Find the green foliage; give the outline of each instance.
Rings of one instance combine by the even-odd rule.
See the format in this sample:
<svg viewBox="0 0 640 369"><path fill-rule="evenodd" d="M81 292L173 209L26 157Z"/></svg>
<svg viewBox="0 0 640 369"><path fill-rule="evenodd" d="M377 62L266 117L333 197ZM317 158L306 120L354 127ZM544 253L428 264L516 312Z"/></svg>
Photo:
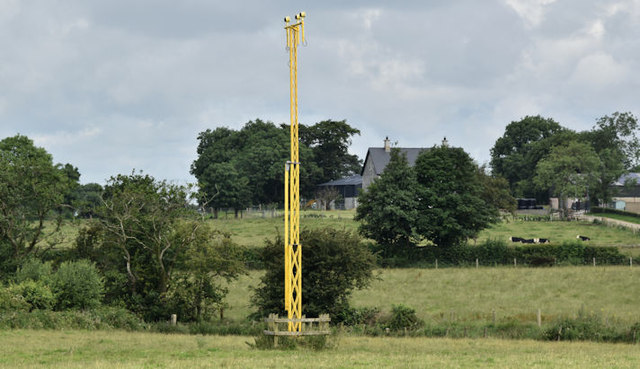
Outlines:
<svg viewBox="0 0 640 369"><path fill-rule="evenodd" d="M103 191L102 185L95 183L87 183L89 184L79 185L74 188L71 194L71 205L74 210L77 217L84 218L92 218L97 216L97 209L101 206L102 202L101 196Z"/></svg>
<svg viewBox="0 0 640 369"><path fill-rule="evenodd" d="M327 228L312 230L304 229L301 234L303 258L302 273L302 309L309 317L327 313L334 317L339 317L343 311L349 307L349 296L353 290L366 287L372 278L372 271L375 266L374 257L362 243L357 235L348 231ZM284 255L283 240L278 236L274 241L267 240L264 247L262 257L267 272L261 279L260 285L255 289L252 304L259 309L258 316L265 316L271 313L284 314L284 276L282 262Z"/></svg>
<svg viewBox="0 0 640 369"><path fill-rule="evenodd" d="M27 311L31 308L30 304L23 298L23 296L8 288L0 286L0 313L12 312Z"/></svg>
<svg viewBox="0 0 640 369"><path fill-rule="evenodd" d="M290 127L283 124L279 126L258 119L249 122L238 131L223 127L199 133L198 157L191 166L191 172L197 179L202 193L199 199L200 204L204 209L230 207L237 210L250 205L282 203L284 186L283 179L284 163L290 159ZM299 156L304 163L301 167L301 193L303 197L312 197L317 184L359 171L360 162L356 156L348 153L348 147L351 143L351 136L361 133L343 121L326 120L311 126L299 125L300 139Z"/></svg>
<svg viewBox="0 0 640 369"><path fill-rule="evenodd" d="M513 121L506 127L504 135L497 139L491 151L491 165L494 175L498 175L507 179L511 187L512 192L518 197L534 197L546 201L548 195L543 191L537 193L532 181L538 161L545 157L558 139L562 136L564 137L571 136L573 133L565 129L557 122L550 118L545 118L539 116L527 116L519 121Z"/></svg>
<svg viewBox="0 0 640 369"><path fill-rule="evenodd" d="M514 257L519 265L539 266L566 265L590 265L595 256L598 264L607 265L620 265L629 261L616 247L587 246L579 241L572 241L555 244L546 244L508 245L503 241L490 239L476 246L461 244L446 248L432 247L425 247L417 249L405 257L380 260L381 265L387 267L403 267L428 264L430 267L437 259L440 266L453 265L457 266L474 265L477 258L481 265L513 265Z"/></svg>
<svg viewBox="0 0 640 369"><path fill-rule="evenodd" d="M476 236L481 230L498 221L498 210L493 203L487 203L483 195L485 188L478 178L478 171L477 167L469 155L462 149L443 146L435 147L421 152L417 159L414 167L418 184L416 195L419 200L418 209L419 215L416 220L415 229L420 236L433 242L438 246L447 247L456 245Z"/></svg>
<svg viewBox="0 0 640 369"><path fill-rule="evenodd" d="M18 284L14 284L8 287L10 293L23 298L21 299L29 305L29 310L40 309L45 310L49 310L53 308L56 302L56 297L49 287L42 281L36 281L28 279L23 281Z"/></svg>
<svg viewBox="0 0 640 369"><path fill-rule="evenodd" d="M488 175L484 166L478 167L478 179L482 186L482 191L480 195L483 199L485 203L494 208L512 213L514 213L517 207L517 201L511 194L508 181L504 178L494 174Z"/></svg>
<svg viewBox="0 0 640 369"><path fill-rule="evenodd" d="M357 156L348 153L348 149L351 144L351 139L355 134L360 135L360 130L354 128L348 125L345 120L340 121L326 120L317 123L311 126L300 125L300 141L311 148L315 162L321 171L321 175L316 184L338 179L347 176L361 172L362 162Z"/></svg>
<svg viewBox="0 0 640 369"><path fill-rule="evenodd" d="M370 185L367 190L360 193L358 201L359 205L354 219L360 221L359 231L363 236L375 240L382 248L383 255L388 257L394 255L401 254L410 246L416 243L417 239L415 228L418 217L418 201L416 197L417 184L414 171L410 168L406 157L398 148L392 148L389 162L381 176Z"/></svg>
<svg viewBox="0 0 640 369"><path fill-rule="evenodd" d="M424 321L418 318L416 315L415 309L409 307L401 304L397 305L393 305L392 308L391 314L387 323L389 329L393 331L401 331L406 330L408 331L415 330L424 326Z"/></svg>
<svg viewBox="0 0 640 369"><path fill-rule="evenodd" d="M290 159L289 148L290 142L288 126L283 125L279 127L272 123L258 120L248 122L239 132L225 127L220 127L213 130L206 130L198 135L199 144L197 149L198 157L191 166L191 172L198 180L198 184L202 192L199 201L202 207L216 209L230 205L240 210L244 204L261 204L278 203L282 201L284 188L283 177L284 163ZM310 195L314 190L320 171L315 163L312 151L307 145L300 145L300 157L306 162L301 168L301 192L305 195ZM235 201L241 199L241 204Z"/></svg>
<svg viewBox="0 0 640 369"><path fill-rule="evenodd" d="M594 214L608 214L606 213L621 215L636 218L640 218L640 214L617 209L610 208L592 207L591 206L590 212Z"/></svg>
<svg viewBox="0 0 640 369"><path fill-rule="evenodd" d="M192 241L187 248L177 272L173 277L167 296L168 303L171 307L172 312L178 314L182 321L196 321L211 320L220 310L225 308L224 298L229 290L220 284L220 280L231 281L244 272L243 249L236 245L228 235L215 230L209 226L203 225L195 230ZM191 227L187 223L181 226L184 231L191 231Z"/></svg>
<svg viewBox="0 0 640 369"><path fill-rule="evenodd" d="M343 310L337 318L337 320L348 326L352 326L362 324L366 324L370 325L375 324L378 320L381 314L380 309L376 307L350 307Z"/></svg>
<svg viewBox="0 0 640 369"><path fill-rule="evenodd" d="M15 280L18 284L28 280L39 281L43 281L46 285L50 283L52 272L52 266L51 262L43 262L37 259L30 259L25 261L22 265L17 271L15 275Z"/></svg>
<svg viewBox="0 0 640 369"><path fill-rule="evenodd" d="M107 307L99 307L101 308L81 311L74 310L62 311L34 310L30 312L26 311L11 311L0 314L0 329L41 329L64 330L76 329L89 330L118 329L133 331L139 331L145 329L146 325L135 315L123 308Z"/></svg>
<svg viewBox="0 0 640 369"><path fill-rule="evenodd" d="M566 214L568 197L587 198L589 188L594 187L597 182L597 177L596 173L601 165L601 161L593 149L587 144L573 141L564 146L557 146L553 148L548 156L538 162L536 169L535 183L541 188L551 188L554 194L562 200L563 208Z"/></svg>
<svg viewBox="0 0 640 369"><path fill-rule="evenodd" d="M69 182L60 167L53 164L52 157L45 149L34 146L33 142L25 136L18 135L0 140L0 209L0 257L0 274L6 274L13 273L22 260L34 255L38 256L56 245L56 241L51 236L57 232L59 228L45 229L45 220L52 211L59 209L68 190ZM46 238L48 242L42 242Z"/></svg>
<svg viewBox="0 0 640 369"><path fill-rule="evenodd" d="M86 260L80 260L73 262L64 262L52 276L51 287L56 296L56 309L60 310L71 309L88 309L97 307L101 304L101 300L104 289L104 284L103 280L94 264Z"/></svg>
<svg viewBox="0 0 640 369"><path fill-rule="evenodd" d="M555 341L585 341L608 342L619 342L624 340L624 333L618 331L615 327L605 324L601 316L597 314L587 314L581 311L576 318L562 318L557 320L548 328L544 331L544 339Z"/></svg>

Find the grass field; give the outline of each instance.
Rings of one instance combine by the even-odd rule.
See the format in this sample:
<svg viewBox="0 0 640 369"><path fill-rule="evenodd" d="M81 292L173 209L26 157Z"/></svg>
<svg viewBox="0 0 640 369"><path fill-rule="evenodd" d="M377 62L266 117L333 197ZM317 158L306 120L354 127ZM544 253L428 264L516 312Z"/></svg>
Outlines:
<svg viewBox="0 0 640 369"><path fill-rule="evenodd" d="M637 217L620 214L612 213L597 213L595 214L591 214L594 216L613 219L618 220L636 224L640 224L640 218Z"/></svg>
<svg viewBox="0 0 640 369"><path fill-rule="evenodd" d="M378 307L389 312L393 304L404 304L416 309L419 318L435 322L453 318L462 321L492 319L492 311L496 311L497 319L517 319L523 321L536 322L537 309L541 309L544 323L560 316L575 316L582 308L585 312L601 314L603 318L617 319L627 322L640 322L640 266L632 268L619 266L596 267L583 266L578 267L526 268L500 267L421 269L385 269L377 271L378 277L368 289L357 291L352 295L352 306ZM230 306L224 316L241 320L252 311L249 305L250 287L257 284L262 272L254 271L232 283L227 300Z"/></svg>
<svg viewBox="0 0 640 369"><path fill-rule="evenodd" d="M89 332L73 331L35 331L21 330L0 332L0 368L7 368L250 368L480 368L636 368L640 366L640 351L635 345L592 343L578 343L523 341L508 341L492 339L457 339L342 337L337 337L334 348L321 351L313 351L302 349L287 351L251 349L245 342L253 340L249 337L227 336L196 336L131 333L116 331Z"/></svg>
<svg viewBox="0 0 640 369"><path fill-rule="evenodd" d="M480 233L478 238L478 242L488 239L498 239L507 241L512 236L527 238L547 238L552 242L575 241L577 235L587 236L591 239L590 243L599 246L640 246L640 234L628 229L619 227L611 227L606 225L575 221L567 222L556 221L552 222L512 220L495 224Z"/></svg>
<svg viewBox="0 0 640 369"><path fill-rule="evenodd" d="M231 233L233 240L239 244L248 247L262 247L266 238L273 239L278 233L282 236L284 227L284 219L280 210L277 217L272 217L270 213L266 213L263 218L260 213L249 214L241 219L235 219L232 214L229 217L221 216L217 219L211 219L210 222L218 229ZM306 227L311 228L330 227L339 229L356 230L358 225L353 219L354 211L303 211L301 214L301 222Z"/></svg>

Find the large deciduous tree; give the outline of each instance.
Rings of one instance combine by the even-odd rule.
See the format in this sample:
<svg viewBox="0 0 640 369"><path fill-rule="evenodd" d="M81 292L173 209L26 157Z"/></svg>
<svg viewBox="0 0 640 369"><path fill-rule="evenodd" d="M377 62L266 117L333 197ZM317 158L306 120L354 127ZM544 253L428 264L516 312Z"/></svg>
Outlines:
<svg viewBox="0 0 640 369"><path fill-rule="evenodd" d="M415 227L418 220L418 198L416 194L418 187L414 171L410 168L406 156L396 148L392 148L389 162L380 177L375 180L366 190L359 195L358 201L359 205L356 214L355 219L360 221L359 229L361 234L376 241L381 246L384 256L398 255L417 242L417 235L415 231Z"/></svg>
<svg viewBox="0 0 640 369"><path fill-rule="evenodd" d="M583 199L588 196L588 190L596 185L597 181L597 171L601 164L600 160L594 149L589 144L573 141L566 145L554 147L549 156L541 160L537 165L535 183L542 188L551 188L552 193L558 197L565 216L567 213L567 198L571 197Z"/></svg>
<svg viewBox="0 0 640 369"><path fill-rule="evenodd" d="M450 246L458 244L476 236L478 232L498 220L498 211L494 204L485 202L485 188L478 178L478 168L469 155L461 148L455 148L444 146L439 146L424 151L418 156L414 167L418 184L417 194L418 202L418 215L415 229L418 234L440 246Z"/></svg>
<svg viewBox="0 0 640 369"><path fill-rule="evenodd" d="M538 161L547 155L554 145L576 134L563 127L557 122L550 118L544 118L540 116L527 116L519 121L513 121L506 127L503 136L497 139L491 151L491 165L493 173L507 179L515 196L522 197L535 197L543 201L547 201L547 192L534 187L533 179Z"/></svg>
<svg viewBox="0 0 640 369"><path fill-rule="evenodd" d="M201 318L203 313L213 300L219 302L224 296L224 290L213 282L216 277L231 278L241 271L237 246L227 239L221 240L216 232L205 224L192 212L188 199L188 188L159 181L148 175L134 173L130 175L119 175L111 178L105 187L103 205L99 211L99 227L81 232L77 242L78 253L96 261L107 277L107 298L111 301L122 301L132 310L141 314L148 320L166 319L169 307L191 307L194 314L190 318ZM184 299L185 295L196 299L190 303Z"/></svg>
<svg viewBox="0 0 640 369"><path fill-rule="evenodd" d="M290 160L290 127L284 124L277 126L270 122L258 120L247 122L244 127L237 131L223 127L205 131L199 134L198 157L191 166L191 172L197 179L203 193L201 198L214 208L235 207L229 204L254 205L279 203L283 201L285 162ZM358 157L348 154L347 149L350 143L350 137L360 132L342 121L324 121L309 127L300 124L300 143L299 152L301 164L301 193L303 197L312 197L316 185L338 176L354 173L359 165Z"/></svg>
<svg viewBox="0 0 640 369"><path fill-rule="evenodd" d="M592 146L600 160L600 166L596 171L598 179L590 194L592 199L600 203L608 203L614 194L610 185L624 173L636 169L640 155L640 142L637 135L638 129L637 118L629 112L623 113L616 112L609 116L605 116L597 120L596 124L591 131L581 132L581 138Z"/></svg>
<svg viewBox="0 0 640 369"><path fill-rule="evenodd" d="M348 150L354 135L360 135L360 130L352 127L346 123L346 120L338 121L330 120L326 120L317 123L311 126L301 126L300 139L302 143L310 147L314 154L315 162L322 172L319 182L325 182L338 179L342 177L352 175L360 172L362 164L361 160L355 155L349 154Z"/></svg>
<svg viewBox="0 0 640 369"><path fill-rule="evenodd" d="M54 165L50 154L44 149L35 146L32 140L25 136L18 135L0 140L0 249L2 269L6 272L16 268L22 259L31 255L39 255L55 246L57 242L53 234L58 232L58 227L46 227L45 220L52 211L60 209L69 187L69 181L59 166Z"/></svg>

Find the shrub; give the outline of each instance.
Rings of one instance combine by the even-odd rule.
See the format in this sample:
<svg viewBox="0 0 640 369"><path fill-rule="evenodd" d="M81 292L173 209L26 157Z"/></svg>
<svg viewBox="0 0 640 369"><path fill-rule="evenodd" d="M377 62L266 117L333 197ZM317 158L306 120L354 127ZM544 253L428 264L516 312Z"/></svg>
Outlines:
<svg viewBox="0 0 640 369"><path fill-rule="evenodd" d="M415 310L402 304L397 305L393 305L391 315L387 324L389 329L393 331L414 330L424 326L424 321L420 319L416 316Z"/></svg>
<svg viewBox="0 0 640 369"><path fill-rule="evenodd" d="M7 312L24 311L29 310L30 306L24 299L21 295L18 295L8 288L0 287L0 312Z"/></svg>
<svg viewBox="0 0 640 369"><path fill-rule="evenodd" d="M580 314L575 318L564 318L557 321L545 331L544 338L548 340L565 341L572 341L579 340L583 341L612 342L619 341L623 339L622 335L615 330L617 329L604 325L599 315L595 314Z"/></svg>
<svg viewBox="0 0 640 369"><path fill-rule="evenodd" d="M344 230L326 228L312 230L306 229L301 232L301 242L303 249L302 282L303 310L309 316L317 316L326 312L333 317L332 322L337 323L342 311L349 307L348 299L353 289L366 287L372 278L375 258L355 233ZM259 309L258 316L265 316L271 313L284 314L284 275L282 267L284 256L283 240L278 236L274 241L268 240L261 256L267 270L253 296L252 303Z"/></svg>
<svg viewBox="0 0 640 369"><path fill-rule="evenodd" d="M52 309L56 301L55 295L53 293L50 288L41 281L36 281L28 279L18 284L11 285L9 288L12 294L22 297L23 301L29 304L29 310L39 309L48 310Z"/></svg>
<svg viewBox="0 0 640 369"><path fill-rule="evenodd" d="M50 262L43 262L37 259L29 259L17 270L15 278L16 282L20 283L27 280L40 281L44 282L47 285L50 281L52 273L52 267Z"/></svg>
<svg viewBox="0 0 640 369"><path fill-rule="evenodd" d="M360 324L364 324L371 325L376 323L380 316L380 312L379 308L375 307L368 307L354 308L350 307L344 310L335 318L338 320L345 324L345 325L352 326Z"/></svg>
<svg viewBox="0 0 640 369"><path fill-rule="evenodd" d="M52 276L52 288L57 300L56 309L61 310L73 308L84 309L96 307L100 305L104 287L104 283L94 264L86 260L80 260L73 262L65 262L61 264L59 268Z"/></svg>

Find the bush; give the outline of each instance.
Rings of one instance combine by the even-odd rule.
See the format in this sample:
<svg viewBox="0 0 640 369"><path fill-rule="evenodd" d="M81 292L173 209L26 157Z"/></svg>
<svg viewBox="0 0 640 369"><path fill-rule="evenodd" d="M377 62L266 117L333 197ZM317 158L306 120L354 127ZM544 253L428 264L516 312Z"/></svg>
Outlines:
<svg viewBox="0 0 640 369"><path fill-rule="evenodd" d="M557 263L567 265L582 265L591 263L594 256L600 264L608 264L617 265L626 263L628 259L620 253L619 248L611 247L587 246L577 241L564 242L560 244L545 244L507 245L504 241L496 240L488 240L477 246L473 246L466 244L443 248L434 246L415 248L404 257L393 257L379 260L379 265L386 267L412 267L428 265L433 265L437 259L440 266L460 265L474 265L477 257L481 265L512 265L514 257L520 265L543 266L549 266Z"/></svg>
<svg viewBox="0 0 640 369"><path fill-rule="evenodd" d="M29 279L17 284L11 285L8 290L14 295L21 296L23 301L29 304L29 310L39 309L46 310L52 309L56 301L56 297L49 287L41 281L36 281Z"/></svg>
<svg viewBox="0 0 640 369"><path fill-rule="evenodd" d="M10 288L0 287L0 313L3 312L26 311L30 309L30 304L24 300L22 296L9 289Z"/></svg>
<svg viewBox="0 0 640 369"><path fill-rule="evenodd" d="M49 283L51 278L52 272L52 267L50 262L43 262L37 259L29 259L17 270L15 279L18 284L27 280L41 281L47 284Z"/></svg>
<svg viewBox="0 0 640 369"><path fill-rule="evenodd" d="M126 310L121 308L100 308L95 310L79 311L64 311L60 312L43 310L6 312L0 314L0 329L83 329L87 330L106 329L142 330L146 327L144 323L134 315Z"/></svg>
<svg viewBox="0 0 640 369"><path fill-rule="evenodd" d="M609 342L615 342L623 340L623 335L617 332L615 328L607 326L603 323L601 317L595 314L580 314L575 318L566 318L558 320L549 328L544 332L544 338L548 340L563 341L573 341L577 340L584 341Z"/></svg>
<svg viewBox="0 0 640 369"><path fill-rule="evenodd" d="M56 309L60 310L77 308L82 309L94 308L100 305L104 287L104 283L94 264L86 260L80 260L73 262L65 262L61 264L59 268L52 276L52 289L56 296L57 301L56 305Z"/></svg>
<svg viewBox="0 0 640 369"><path fill-rule="evenodd" d="M350 307L343 310L338 316L334 318L343 323L344 325L351 326L362 324L370 325L375 324L378 320L380 316L380 312L379 308L375 307L368 307L354 308Z"/></svg>
<svg viewBox="0 0 640 369"><path fill-rule="evenodd" d="M312 230L306 229L301 232L301 240L303 257L302 272L302 282L303 310L309 317L327 313L334 317L332 323L338 323L343 311L349 307L348 299L353 289L366 287L372 278L375 258L355 233L345 230L326 228ZM283 240L278 236L274 241L268 240L262 252L262 259L266 268L266 272L251 301L260 310L256 315L260 317L273 313L283 315L284 309L284 275L282 267L284 256Z"/></svg>
<svg viewBox="0 0 640 369"><path fill-rule="evenodd" d="M393 305L391 315L387 324L389 329L396 332L404 330L414 330L424 326L424 321L418 318L414 309L401 304L397 305Z"/></svg>

